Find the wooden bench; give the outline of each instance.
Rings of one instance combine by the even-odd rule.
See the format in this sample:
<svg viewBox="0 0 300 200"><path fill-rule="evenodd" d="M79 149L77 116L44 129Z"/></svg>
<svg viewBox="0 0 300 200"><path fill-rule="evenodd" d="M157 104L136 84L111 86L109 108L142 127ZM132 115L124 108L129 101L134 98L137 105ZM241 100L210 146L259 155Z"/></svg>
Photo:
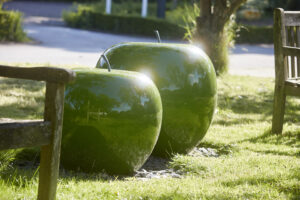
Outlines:
<svg viewBox="0 0 300 200"><path fill-rule="evenodd" d="M281 134L282 132L286 98L287 95L294 96L300 96L300 12L298 11L295 12L287 11L279 8L274 10L274 42L275 64L275 84L274 101L273 114L272 129L272 133Z"/></svg>
<svg viewBox="0 0 300 200"><path fill-rule="evenodd" d="M0 150L36 146L41 146L41 154L39 174L38 199L43 200L51 200L55 199L56 193L57 181L59 170L60 151L63 117L64 95L65 84L74 80L75 78L75 73L70 70L57 68L43 67L27 68L6 66L0 65L0 76L4 77L42 81L46 81L46 91L44 116L44 120L40 121L5 123L0 124Z"/></svg>

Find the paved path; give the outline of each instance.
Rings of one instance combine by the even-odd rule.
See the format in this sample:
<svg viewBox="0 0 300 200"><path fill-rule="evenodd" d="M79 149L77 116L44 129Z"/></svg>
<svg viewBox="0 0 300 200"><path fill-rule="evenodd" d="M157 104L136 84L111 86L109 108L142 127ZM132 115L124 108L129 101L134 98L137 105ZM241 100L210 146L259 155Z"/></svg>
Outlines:
<svg viewBox="0 0 300 200"><path fill-rule="evenodd" d="M274 53L273 45L266 45L260 44L262 45L236 45L234 49L231 49L230 57L229 72L230 74L243 75L257 76L262 77L275 77L274 64Z"/></svg>
<svg viewBox="0 0 300 200"><path fill-rule="evenodd" d="M96 62L102 51L111 46L120 42L127 42L131 41L140 42L156 42L154 38L137 37L81 30L64 27L63 21L61 19L61 11L67 9L72 9L71 4L65 3L40 3L27 1L26 3L22 2L9 2L4 5L7 9L16 9L25 13L24 27L26 32L29 37L34 39L35 43L25 44L18 44L12 43L0 44L0 62L13 63L23 62L61 64L95 66ZM236 45L235 49L231 49L229 73L233 74L270 77L274 77L274 62L273 49L272 45ZM168 42L179 42L177 41L165 41Z"/></svg>
<svg viewBox="0 0 300 200"><path fill-rule="evenodd" d="M39 43L35 44L16 44L12 43L8 44L0 44L0 62L23 62L40 63L63 64L69 64L91 66L95 66L98 58L103 51L114 44L122 42L132 41L143 42L141 41L152 42L156 41L154 39L116 35L105 33L94 32L54 26L34 25L25 25L25 30L29 37L33 38Z"/></svg>

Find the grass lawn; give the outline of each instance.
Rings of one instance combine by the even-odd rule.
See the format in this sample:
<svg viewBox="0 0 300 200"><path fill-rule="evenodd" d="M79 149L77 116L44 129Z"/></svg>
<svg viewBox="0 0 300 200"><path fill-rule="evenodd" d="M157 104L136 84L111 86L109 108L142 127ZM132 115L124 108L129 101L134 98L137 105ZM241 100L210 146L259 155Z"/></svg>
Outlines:
<svg viewBox="0 0 300 200"><path fill-rule="evenodd" d="M226 75L218 78L218 89L219 93L218 106L218 111L214 117L214 121L205 138L199 146L213 149L221 156L215 157L176 155L169 161L169 167L179 170L184 174L183 179L173 178L152 179L146 181L138 180L133 177L109 179L105 178L100 174L93 174L71 173L62 170L59 180L57 195L57 199L167 199L300 199L300 99L288 97L285 118L284 132L282 136L275 136L270 134L274 80L270 78L262 78ZM0 152L0 199L35 199L38 185L38 169L32 161L37 160L35 150L12 150ZM16 118L20 119L29 118L42 118L43 110L43 94L45 90L45 84L28 81L19 81L0 78L0 118ZM28 159L32 163L22 167L16 164L20 160Z"/></svg>

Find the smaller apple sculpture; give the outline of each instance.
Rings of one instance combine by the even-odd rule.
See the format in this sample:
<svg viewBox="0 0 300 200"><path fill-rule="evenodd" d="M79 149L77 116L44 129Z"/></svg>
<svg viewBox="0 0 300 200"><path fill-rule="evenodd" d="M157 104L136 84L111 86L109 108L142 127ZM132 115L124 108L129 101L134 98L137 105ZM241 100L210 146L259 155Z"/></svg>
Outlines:
<svg viewBox="0 0 300 200"><path fill-rule="evenodd" d="M202 50L195 46L186 44L148 43L122 43L113 46L105 51L103 55L109 59L111 68L134 71L143 73L151 78L158 88L161 95L163 107L163 119L162 126L159 138L153 154L162 157L168 157L175 153L187 153L197 146L206 133L211 123L217 102L217 93L216 74L213 66L209 58ZM97 68L107 68L108 66L102 56L97 63Z"/></svg>
<svg viewBox="0 0 300 200"><path fill-rule="evenodd" d="M76 69L75 71L77 76L76 81L66 86L65 94L64 117L61 162L63 167L70 170L80 170L86 172L98 172L104 170L109 173L114 174L129 174L141 167L150 155L157 141L160 130L162 118L162 106L159 92L154 84L149 78L142 74L134 72L115 70L108 72L107 69Z"/></svg>

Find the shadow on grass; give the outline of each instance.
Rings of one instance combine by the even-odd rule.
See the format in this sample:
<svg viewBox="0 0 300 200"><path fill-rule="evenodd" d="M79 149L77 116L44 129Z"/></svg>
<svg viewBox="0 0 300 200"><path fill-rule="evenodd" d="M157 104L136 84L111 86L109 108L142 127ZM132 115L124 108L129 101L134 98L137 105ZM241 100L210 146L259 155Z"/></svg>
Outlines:
<svg viewBox="0 0 300 200"><path fill-rule="evenodd" d="M8 185L10 185L18 187L25 187L34 182L37 181L38 177L38 171L39 167L37 166L32 162L26 162L29 163L25 166L27 167L17 167L13 165L8 167L0 172L0 178Z"/></svg>
<svg viewBox="0 0 300 200"><path fill-rule="evenodd" d="M4 102L0 102L0 118L17 118L21 119L32 118L40 118L43 116L44 98L45 83L36 81L24 80L14 79L0 78L0 95L5 98Z"/></svg>
<svg viewBox="0 0 300 200"><path fill-rule="evenodd" d="M22 119L34 118L34 119L38 118L42 118L44 112L43 103L39 103L35 105L22 105L18 103L13 103L9 104L6 104L2 106L0 106L1 113L0 114L0 118Z"/></svg>
<svg viewBox="0 0 300 200"><path fill-rule="evenodd" d="M221 125L224 126L228 126L226 127L242 124L246 124L255 123L257 120L249 118L243 117L244 118L236 119L215 119L213 122L213 124Z"/></svg>
<svg viewBox="0 0 300 200"><path fill-rule="evenodd" d="M283 134L281 135L276 135L272 134L270 129L266 131L261 135L260 136L242 140L238 141L238 143L248 142L253 143L270 144L281 145L294 146L299 149L295 152L288 152L272 150L250 150L259 153L270 154L286 156L295 156L299 157L300 155L299 144L297 144L300 140L300 130L294 131L293 132L289 131L283 132Z"/></svg>
<svg viewBox="0 0 300 200"><path fill-rule="evenodd" d="M15 184L18 186L19 182L29 182L33 178L32 174L39 168L40 154L40 147L32 148L18 149L16 153L15 151L11 153L9 152L13 150L6 150L0 152L0 163L6 163L6 167L2 167L0 171L0 178L8 183ZM91 173L79 171L66 170L62 164L60 164L60 178L67 180L75 180L73 179L84 181L99 181L126 180L127 178L134 177L135 173L131 174L119 175L115 174L115 175L105 172L105 170L97 172L91 172ZM162 171L170 169L170 163L172 158L168 159L151 156L149 158L139 171L144 170L151 172ZM12 183L12 176L19 180Z"/></svg>
<svg viewBox="0 0 300 200"><path fill-rule="evenodd" d="M22 166L18 166L14 165L8 167L0 172L0 179L4 181L5 184L18 187L26 187L31 184L35 182L38 182L39 176L39 163L30 162L28 161L26 165ZM58 179L63 179L63 181L89 181L95 181L106 182L116 180L122 180L126 178L125 176L110 176L105 173L88 173L68 171L61 168L60 170Z"/></svg>
<svg viewBox="0 0 300 200"><path fill-rule="evenodd" d="M40 152L38 147L36 148L16 149L0 151L0 164L4 163L6 165L1 168L0 174L0 178L9 185L13 185L19 187L27 187L25 186L34 180L38 178L37 174L39 166L39 158Z"/></svg>
<svg viewBox="0 0 300 200"><path fill-rule="evenodd" d="M288 132L283 132L283 134L281 135L276 135L272 134L270 129L266 131L261 135L260 136L244 140L239 141L241 142L248 141L254 143L261 143L276 144L280 144L293 145L297 143L300 139L300 130L298 130L294 132L286 131Z"/></svg>
<svg viewBox="0 0 300 200"><path fill-rule="evenodd" d="M231 110L233 113L241 115L239 119L217 119L213 122L216 124L228 126L239 124L244 124L256 122L256 121L269 120L269 122L272 117L273 111L273 91L268 91L266 92L262 92L255 94L244 95L240 95L232 96L232 93L226 92L223 94L218 96L218 106L220 110ZM300 121L299 113L296 112L299 111L299 103L294 101L294 97L287 97L286 110L284 118L284 122L296 123ZM256 119L251 118L251 114L258 114L261 116Z"/></svg>
<svg viewBox="0 0 300 200"><path fill-rule="evenodd" d="M276 179L272 178L260 178L252 177L249 177L245 178L241 178L236 180L230 181L221 182L223 183L221 184L227 187L233 188L240 185L260 185L274 183L276 182Z"/></svg>
<svg viewBox="0 0 300 200"><path fill-rule="evenodd" d="M297 180L296 184L290 185L286 185L282 184L277 186L277 187L280 192L284 192L284 193L289 195L290 199L297 200L299 200L300 198L300 189L299 185L300 177L300 167L298 167L296 168L291 170L291 174L289 176L290 179L295 179Z"/></svg>
<svg viewBox="0 0 300 200"><path fill-rule="evenodd" d="M40 158L40 147L35 148L31 148L19 149L9 157L7 156L0 160L0 163L7 161L6 167L0 171L0 178L8 184L22 187L27 185L21 185L27 183L38 178L38 173ZM60 173L59 178L70 180L76 179L77 180L112 180L119 178L116 176L110 176L103 172L95 173L86 173L75 171L65 170L61 164L60 166ZM6 155L10 150L0 151L0 155Z"/></svg>
<svg viewBox="0 0 300 200"><path fill-rule="evenodd" d="M41 90L45 87L45 83L37 81L26 80L18 79L0 78L0 87L1 91L6 92L4 91L9 91L12 89L21 88L27 91L32 92L37 92Z"/></svg>
<svg viewBox="0 0 300 200"><path fill-rule="evenodd" d="M198 198L193 194L184 194L178 193L178 191L176 190L174 191L167 193L169 194L165 194L159 195L159 196L155 194L151 195L144 196L140 196L140 199L145 200L150 200L154 199L161 200L179 200L196 199L201 199L200 197Z"/></svg>
<svg viewBox="0 0 300 200"><path fill-rule="evenodd" d="M38 181L39 175L38 170L39 172L39 164L40 163L36 162L26 161L28 162L19 163L10 165L0 172L0 178L8 185L10 185L18 187L25 187L33 183ZM61 168L60 167L59 177L57 178L62 179L65 181L99 181L103 182L115 180L121 180L127 177L123 176L121 177L115 176L110 176L105 173L87 173L68 171Z"/></svg>
<svg viewBox="0 0 300 200"><path fill-rule="evenodd" d="M118 180L119 181L125 181L129 178L135 177L135 173L131 174L119 174L121 175L114 174L110 174L108 173L104 170L100 172L88 173L83 172L79 171L75 171L67 170L63 169L63 166L61 164L61 177L66 180L71 180L73 179L85 181L97 180L106 181ZM148 160L146 162L138 171L143 171L145 170L149 172L154 173L157 171L163 171L169 169L170 169L170 165L171 159L167 159L151 156L150 156Z"/></svg>
<svg viewBox="0 0 300 200"><path fill-rule="evenodd" d="M273 178L264 178L252 177L248 177L246 178L242 178L232 181L221 182L223 183L221 184L227 187L232 188L233 188L237 186L244 185L252 185L256 186L261 185L271 185L278 190L278 192L282 193L282 192L289 196L289 199L299 199L300 195L299 182L294 182L296 183L291 185L291 184L286 185L279 183L283 181ZM294 168L296 169L292 169L290 174L289 175L290 178L300 180L300 168Z"/></svg>
<svg viewBox="0 0 300 200"><path fill-rule="evenodd" d="M293 156L300 157L300 151L298 151L294 153L288 152L284 152L273 150L255 150L257 151L251 150L257 153L270 154L274 155L287 156Z"/></svg>
<svg viewBox="0 0 300 200"><path fill-rule="evenodd" d="M238 194L233 194L229 192L231 191L223 192L209 192L208 194L204 193L199 194L191 193L188 194L184 193L179 193L178 191L174 191L168 194L164 194L159 196L155 196L155 194L150 196L141 196L141 199L149 200L153 199L164 200L178 200L197 199L211 199L216 200L214 199L221 200L226 200L245 199L261 199L261 194L257 193L249 193L245 192L237 195Z"/></svg>

